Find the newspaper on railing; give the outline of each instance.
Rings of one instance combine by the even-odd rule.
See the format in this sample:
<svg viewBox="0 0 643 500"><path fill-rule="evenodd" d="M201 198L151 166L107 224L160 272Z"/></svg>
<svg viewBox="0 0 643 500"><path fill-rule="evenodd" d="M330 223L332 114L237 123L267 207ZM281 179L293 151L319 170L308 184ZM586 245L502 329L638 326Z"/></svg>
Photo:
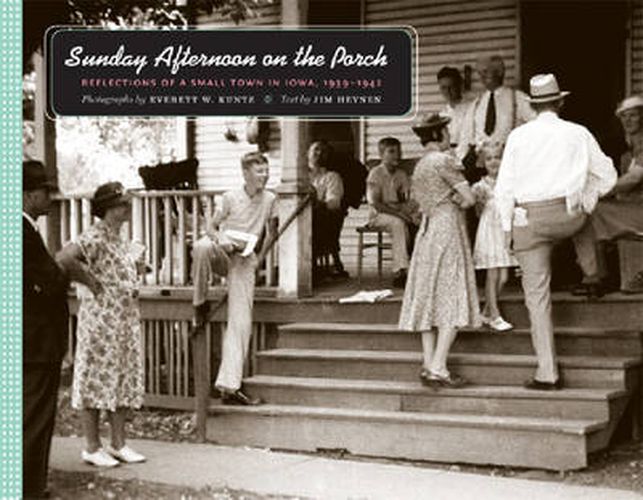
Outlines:
<svg viewBox="0 0 643 500"><path fill-rule="evenodd" d="M339 299L339 303L374 303L385 299L394 296L393 291L389 289L379 290L367 291L363 290L356 293L348 297L344 297Z"/></svg>

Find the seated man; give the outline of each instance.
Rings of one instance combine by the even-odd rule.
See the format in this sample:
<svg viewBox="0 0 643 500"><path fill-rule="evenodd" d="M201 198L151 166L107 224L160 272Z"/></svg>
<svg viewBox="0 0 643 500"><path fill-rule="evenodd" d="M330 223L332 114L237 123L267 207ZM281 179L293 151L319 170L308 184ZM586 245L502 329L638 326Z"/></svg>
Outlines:
<svg viewBox="0 0 643 500"><path fill-rule="evenodd" d="M390 136L379 140L378 147L381 159L381 164L373 168L369 173L367 181L367 200L370 208L369 212L369 226L391 233L394 277L393 282L394 287L404 287L409 261L410 228L414 228L418 222L419 214L413 203L409 201L410 181L408 174L398 167L401 156L401 148L400 141Z"/></svg>
<svg viewBox="0 0 643 500"><path fill-rule="evenodd" d="M344 195L344 185L341 175L330 168L331 146L325 141L321 140L311 144L308 151L308 163L311 188L315 196L313 207L313 263L315 280L322 279L322 270L319 260L332 256L334 263L334 276L345 276L346 273L339 257L339 238L346 211L342 203Z"/></svg>
<svg viewBox="0 0 643 500"><path fill-rule="evenodd" d="M244 183L242 188L226 192L216 210L207 230L207 235L195 242L193 250L193 264L195 325L200 328L207 320L208 307L207 290L213 273L226 274L228 287L228 304L227 325L222 338L222 359L215 385L220 392L224 404L256 405L261 401L249 397L241 391L243 367L248 351L252 328L252 316L256 268L267 250L267 245L277 230L275 194L265 189L269 174L267 158L257 152L244 154L241 160ZM243 255L240 240L225 231L238 231L251 236L247 239L260 238L267 224L268 232L259 255L252 252Z"/></svg>
<svg viewBox="0 0 643 500"><path fill-rule="evenodd" d="M598 273L594 276L585 276L582 284L574 289L573 294L594 296L602 294L600 283L605 277L604 261L601 248L596 246L602 242L633 235L643 237L643 98L633 95L622 102L616 112L622 124L630 148L621 158L621 174L612 190L598 202L595 209L590 216L588 224L578 236L581 242L580 250L584 257L596 262ZM640 277L635 277L632 281L637 281ZM621 286L628 286L623 282Z"/></svg>

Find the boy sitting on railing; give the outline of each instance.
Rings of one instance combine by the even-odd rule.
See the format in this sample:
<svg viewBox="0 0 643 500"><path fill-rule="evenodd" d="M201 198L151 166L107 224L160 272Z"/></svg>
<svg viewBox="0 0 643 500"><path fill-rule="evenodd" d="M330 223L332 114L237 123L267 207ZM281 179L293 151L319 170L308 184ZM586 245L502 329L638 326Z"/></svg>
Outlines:
<svg viewBox="0 0 643 500"><path fill-rule="evenodd" d="M229 191L224 194L207 229L207 235L195 242L193 250L193 266L195 321L195 327L202 327L207 320L209 309L207 298L208 287L213 273L225 275L228 283L228 322L222 338L222 359L215 385L220 392L223 404L257 405L261 400L251 398L241 391L243 365L248 352L252 328L252 315L256 268L266 251L266 247L277 227L275 194L265 189L269 174L267 159L257 151L242 156L241 163L245 185L240 189ZM258 257L251 249L252 241L257 242L266 226L268 233Z"/></svg>

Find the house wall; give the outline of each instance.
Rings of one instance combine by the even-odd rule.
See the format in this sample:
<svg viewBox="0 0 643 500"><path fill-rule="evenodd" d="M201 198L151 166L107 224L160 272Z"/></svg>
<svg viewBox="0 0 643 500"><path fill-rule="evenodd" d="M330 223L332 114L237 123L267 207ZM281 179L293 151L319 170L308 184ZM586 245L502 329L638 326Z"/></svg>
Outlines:
<svg viewBox="0 0 643 500"><path fill-rule="evenodd" d="M630 29L629 31L630 35L628 61L629 83L628 94L639 94L643 93L643 0L633 0L631 8Z"/></svg>
<svg viewBox="0 0 643 500"><path fill-rule="evenodd" d="M248 117L205 117L196 119L194 126L194 153L199 160L198 179L200 189L227 189L238 187L242 182L240 163L240 157L247 152L257 150L257 145L247 143L245 134ZM281 143L279 121L273 119L270 123L270 132L267 155L270 165L270 173L269 188L279 184L281 172ZM255 8L257 17L244 21L243 26L275 26L281 23L281 6L279 0L273 3ZM233 22L218 15L200 17L197 21L200 29L228 27L235 27ZM228 128L236 130L239 142L230 142L223 136Z"/></svg>

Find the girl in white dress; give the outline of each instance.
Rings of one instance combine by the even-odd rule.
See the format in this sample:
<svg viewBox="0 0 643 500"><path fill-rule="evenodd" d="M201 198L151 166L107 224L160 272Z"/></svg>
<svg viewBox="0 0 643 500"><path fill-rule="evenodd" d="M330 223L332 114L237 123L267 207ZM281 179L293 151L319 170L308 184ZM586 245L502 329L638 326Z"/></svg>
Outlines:
<svg viewBox="0 0 643 500"><path fill-rule="evenodd" d="M482 157L487 174L472 187L480 213L480 217L474 249L474 264L476 269L486 269L485 300L485 306L482 312L482 322L497 331L507 331L512 329L513 325L502 318L498 304L498 297L508 278L510 268L518 265L516 260L504 246L504 237L496 204L494 198L493 193L502 155L503 147L502 143L485 143L482 147Z"/></svg>

